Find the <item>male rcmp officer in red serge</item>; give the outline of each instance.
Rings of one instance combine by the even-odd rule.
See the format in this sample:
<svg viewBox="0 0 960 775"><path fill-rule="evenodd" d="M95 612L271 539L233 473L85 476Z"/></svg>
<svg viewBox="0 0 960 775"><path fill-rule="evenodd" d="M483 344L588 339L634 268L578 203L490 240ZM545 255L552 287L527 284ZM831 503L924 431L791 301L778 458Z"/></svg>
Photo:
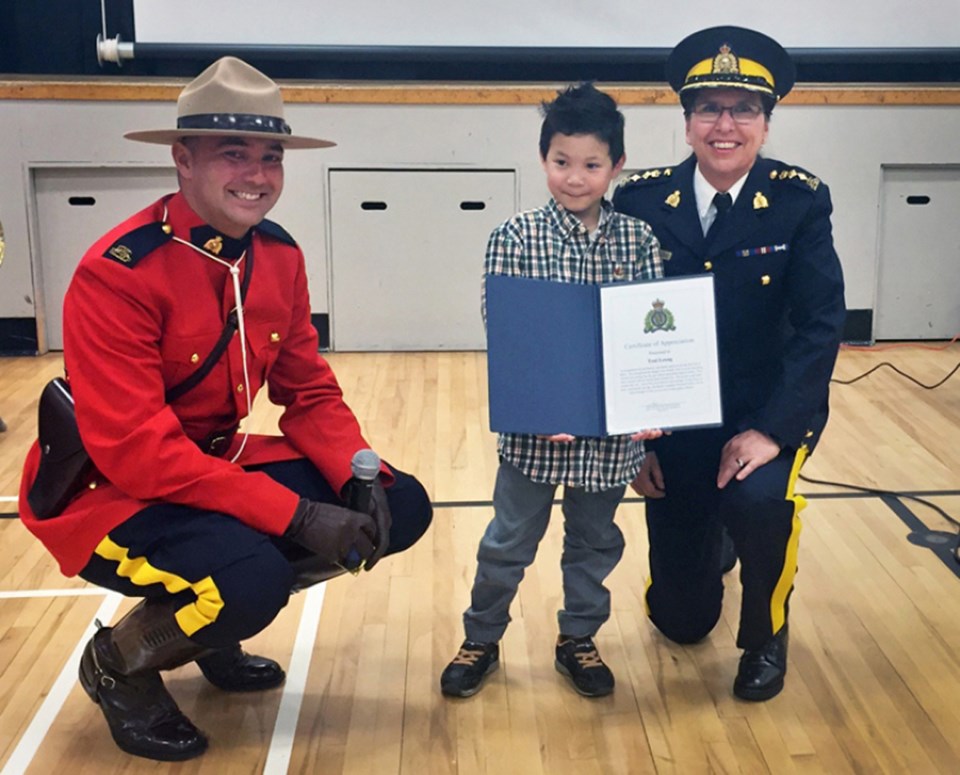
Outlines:
<svg viewBox="0 0 960 775"><path fill-rule="evenodd" d="M114 627L99 629L84 650L79 674L83 688L101 707L117 745L130 753L161 760L187 759L204 751L208 742L166 692L158 672L196 659L207 679L223 690L244 691L272 688L285 676L277 662L245 654L237 644L265 628L285 605L292 590L339 573L344 564L373 566L385 553L405 550L426 531L432 515L429 498L417 479L383 464L368 514L345 508L342 496L351 476L351 456L368 446L319 347L311 319L303 254L285 230L263 218L282 193L284 150L328 146L334 143L293 135L284 120L280 89L269 78L240 60L227 57L214 63L183 90L178 102L178 129L129 133L129 139L171 145L181 189L132 217L100 239L81 260L64 301L64 357L81 436L94 465L83 489L59 515L38 520L27 497L42 457L35 445L26 462L20 501L20 517L58 560L63 572L144 600ZM279 437L246 435L236 429L263 384L273 403L284 406ZM207 376L180 397L165 395L213 351L232 309L240 329Z"/></svg>
<svg viewBox="0 0 960 775"><path fill-rule="evenodd" d="M675 47L666 64L669 83L680 95L692 155L678 166L638 172L620 185L613 199L616 209L649 222L661 243L666 277L710 272L714 274L724 427L677 433L646 444L649 454L633 487L646 498L651 573L645 599L652 622L669 638L680 643L696 643L710 632L720 616L723 589L722 530L728 531L740 561L743 598L737 644L743 651L733 689L742 700L763 701L775 696L783 688L788 642L787 611L796 571L802 497L793 493L801 464L814 448L827 419L828 388L845 317L841 268L831 240L831 195L817 177L797 167L759 156L774 105L794 84L794 68L785 49L766 35L736 27L718 27L694 33Z"/></svg>

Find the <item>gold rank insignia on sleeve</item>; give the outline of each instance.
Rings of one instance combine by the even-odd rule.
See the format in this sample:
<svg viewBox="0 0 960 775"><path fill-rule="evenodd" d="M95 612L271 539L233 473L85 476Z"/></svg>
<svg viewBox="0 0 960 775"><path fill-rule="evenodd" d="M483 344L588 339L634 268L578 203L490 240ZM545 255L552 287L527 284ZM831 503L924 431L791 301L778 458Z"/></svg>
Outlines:
<svg viewBox="0 0 960 775"><path fill-rule="evenodd" d="M665 203L671 207L676 208L679 206L681 199L680 190L675 190L665 199Z"/></svg>
<svg viewBox="0 0 960 775"><path fill-rule="evenodd" d="M770 172L770 179L773 180L797 179L807 185L811 190L816 191L821 181L817 177L803 171L794 169L782 170L778 172L774 170Z"/></svg>
<svg viewBox="0 0 960 775"><path fill-rule="evenodd" d="M124 263L130 263L133 255L130 248L121 244L117 244L109 249L110 256Z"/></svg>
<svg viewBox="0 0 960 775"><path fill-rule="evenodd" d="M625 185L642 181L655 180L664 177L668 177L672 175L672 168L656 168L639 171L631 175L623 181L620 185Z"/></svg>
<svg viewBox="0 0 960 775"><path fill-rule="evenodd" d="M760 209L764 209L769 207L769 203L767 199L762 192L757 191L755 195L753 201L753 207L755 210Z"/></svg>

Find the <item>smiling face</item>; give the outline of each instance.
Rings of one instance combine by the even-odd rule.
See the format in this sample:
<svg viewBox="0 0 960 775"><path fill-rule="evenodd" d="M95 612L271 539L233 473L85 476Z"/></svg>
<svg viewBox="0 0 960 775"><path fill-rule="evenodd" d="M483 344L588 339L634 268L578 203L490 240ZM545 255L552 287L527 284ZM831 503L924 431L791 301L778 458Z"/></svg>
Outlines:
<svg viewBox="0 0 960 775"><path fill-rule="evenodd" d="M579 218L588 230L595 230L599 222L600 204L612 181L620 172L626 159L622 157L615 165L611 159L608 144L592 134L567 135L559 133L553 135L546 157L541 160L546 173L548 190L559 205Z"/></svg>
<svg viewBox="0 0 960 775"><path fill-rule="evenodd" d="M762 109L762 101L758 94L735 88L705 89L697 95L692 112L686 119L686 141L692 148L704 177L719 191L725 192L751 169L767 136L769 123ZM757 115L742 123L734 120L730 109L740 105L755 105L761 109ZM712 111L713 116L705 118L697 115L697 107L707 103L724 110L715 121L716 110ZM745 112L740 110L740 117L745 119Z"/></svg>
<svg viewBox="0 0 960 775"><path fill-rule="evenodd" d="M182 191L191 208L212 227L231 237L240 238L252 227L260 223L277 202L283 187L283 146L272 139L220 136L199 136L175 143L172 150Z"/></svg>

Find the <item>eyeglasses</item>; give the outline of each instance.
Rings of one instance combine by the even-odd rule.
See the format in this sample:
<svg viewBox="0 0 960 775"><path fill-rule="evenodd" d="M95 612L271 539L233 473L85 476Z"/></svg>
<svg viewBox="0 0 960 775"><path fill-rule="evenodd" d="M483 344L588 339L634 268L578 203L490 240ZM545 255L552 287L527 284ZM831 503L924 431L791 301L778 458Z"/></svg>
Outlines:
<svg viewBox="0 0 960 775"><path fill-rule="evenodd" d="M699 121L712 124L719 121L724 112L728 112L733 120L739 124L749 124L756 120L763 111L761 106L752 103L742 102L729 107L710 102L697 104L692 111Z"/></svg>

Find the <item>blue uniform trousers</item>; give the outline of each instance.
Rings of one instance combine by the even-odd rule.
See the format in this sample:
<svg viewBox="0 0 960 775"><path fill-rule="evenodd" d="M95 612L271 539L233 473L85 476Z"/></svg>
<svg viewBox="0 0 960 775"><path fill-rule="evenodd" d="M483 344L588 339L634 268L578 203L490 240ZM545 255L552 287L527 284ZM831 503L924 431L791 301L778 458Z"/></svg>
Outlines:
<svg viewBox="0 0 960 775"><path fill-rule="evenodd" d="M242 641L263 630L288 602L294 580L292 563L310 556L307 550L282 537L269 536L227 515L174 504L158 504L144 509L109 533L108 539L123 550L124 559L118 562L95 554L79 575L85 580L128 596L161 599L172 597L184 605L177 612L178 623L195 643L216 649ZM425 489L414 477L394 469L395 483L386 490L392 516L388 555L411 547L426 532L432 517L432 508ZM255 467L310 500L341 504L341 500L311 462L303 459L261 465Z"/></svg>
<svg viewBox="0 0 960 775"><path fill-rule="evenodd" d="M721 491L716 485L721 449L732 433L724 428L679 432L656 441L655 448L664 476L666 497L646 500L649 541L650 578L646 594L648 613L655 625L669 638L680 643L694 643L706 636L717 623L721 611L723 586L720 551L721 526L725 526L737 549L743 593L737 645L743 649L757 649L786 623L789 598L797 568L797 550L800 527L799 512L806 502L793 494L793 485L806 453L784 449L779 456L740 482L733 480Z"/></svg>

